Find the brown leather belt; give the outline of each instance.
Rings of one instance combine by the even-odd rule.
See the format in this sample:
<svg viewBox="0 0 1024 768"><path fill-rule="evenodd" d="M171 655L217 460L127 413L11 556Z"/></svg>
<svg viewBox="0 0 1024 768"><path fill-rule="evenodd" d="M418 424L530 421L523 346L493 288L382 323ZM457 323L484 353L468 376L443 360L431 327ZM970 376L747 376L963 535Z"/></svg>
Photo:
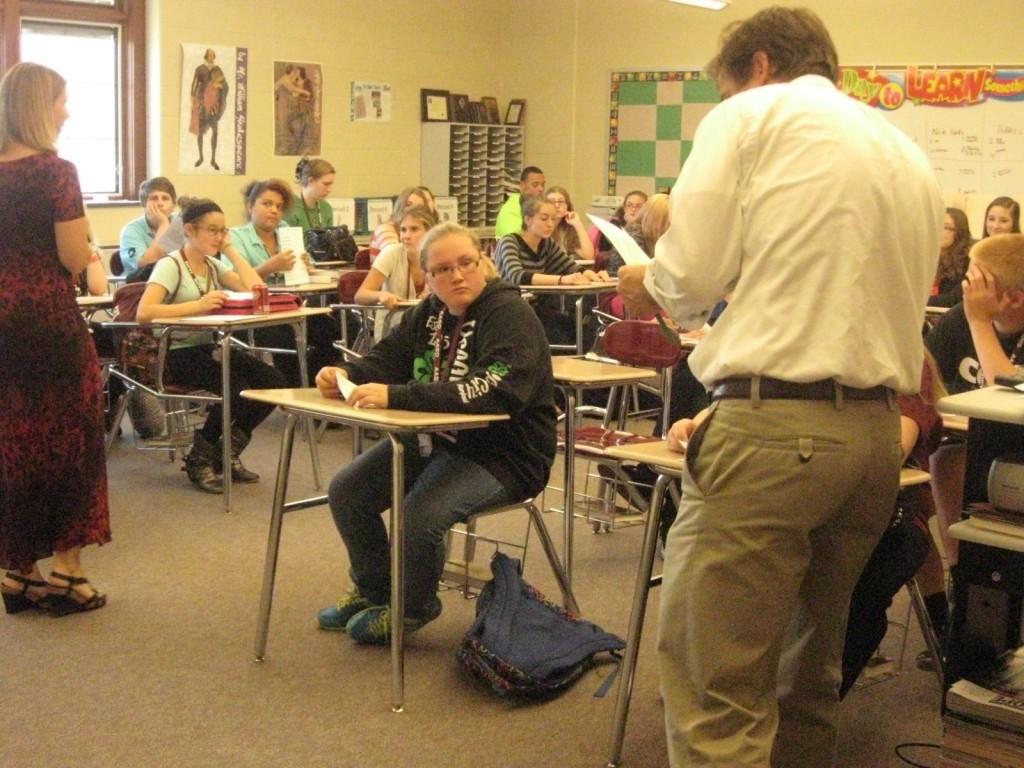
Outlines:
<svg viewBox="0 0 1024 768"><path fill-rule="evenodd" d="M865 389L853 388L838 384L832 379L803 383L795 383L761 376L759 389L760 399L831 400L837 399L837 389L841 390L843 398L853 400L883 400L890 396L891 390L881 385ZM751 398L752 378L730 378L717 383L711 390L711 400L727 398L740 398L747 399Z"/></svg>

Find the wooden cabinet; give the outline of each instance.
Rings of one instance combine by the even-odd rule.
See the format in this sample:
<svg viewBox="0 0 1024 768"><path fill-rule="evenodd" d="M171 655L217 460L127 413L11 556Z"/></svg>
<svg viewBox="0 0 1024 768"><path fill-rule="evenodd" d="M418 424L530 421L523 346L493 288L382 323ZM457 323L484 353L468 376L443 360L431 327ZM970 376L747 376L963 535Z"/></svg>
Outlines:
<svg viewBox="0 0 1024 768"><path fill-rule="evenodd" d="M430 187L438 195L449 195L457 198L460 224L471 227L486 227L494 224L499 210L508 194L518 191L519 178L523 165L523 128L519 126L491 125L458 123L423 123L422 128L420 182Z"/></svg>

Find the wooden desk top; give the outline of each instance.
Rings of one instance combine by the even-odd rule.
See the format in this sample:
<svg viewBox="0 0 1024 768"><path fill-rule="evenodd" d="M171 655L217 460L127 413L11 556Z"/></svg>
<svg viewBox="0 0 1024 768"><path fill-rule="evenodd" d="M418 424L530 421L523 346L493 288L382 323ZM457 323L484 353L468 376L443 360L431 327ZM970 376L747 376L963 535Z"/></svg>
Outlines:
<svg viewBox="0 0 1024 768"><path fill-rule="evenodd" d="M584 283L585 284L541 285L521 285L519 290L534 293L548 293L572 295L579 294L608 292L616 290L618 285L617 279L613 281Z"/></svg>
<svg viewBox="0 0 1024 768"><path fill-rule="evenodd" d="M918 469L901 467L899 483L900 487L903 488L930 482L931 478L929 473Z"/></svg>
<svg viewBox="0 0 1024 768"><path fill-rule="evenodd" d="M667 440L656 441L609 447L605 450L605 454L621 460L634 461L651 466L657 471L677 477L681 474L683 465L684 453L669 450Z"/></svg>
<svg viewBox="0 0 1024 768"><path fill-rule="evenodd" d="M948 530L949 534L956 539L1024 553L1024 527L1022 527L1020 535L1002 532L1011 526L1001 526L999 530L984 526L983 521L967 519L950 526Z"/></svg>
<svg viewBox="0 0 1024 768"><path fill-rule="evenodd" d="M468 414L425 412L391 409L355 408L338 399L325 397L315 388L297 388L293 389L245 390L241 393L243 397L320 418L361 426L368 426L391 431L436 431L480 428L492 423L509 419L508 414Z"/></svg>
<svg viewBox="0 0 1024 768"><path fill-rule="evenodd" d="M76 302L79 308L90 309L113 308L113 299L112 295L106 294L104 295L96 295L80 296L76 297Z"/></svg>
<svg viewBox="0 0 1024 768"><path fill-rule="evenodd" d="M270 293L292 293L298 295L304 294L337 293L337 281L331 282L314 282L295 285L272 284L268 286Z"/></svg>
<svg viewBox="0 0 1024 768"><path fill-rule="evenodd" d="M652 369L613 364L580 358L561 356L556 356L551 359L555 381L561 384L610 386L617 384L625 384L658 378L658 373Z"/></svg>
<svg viewBox="0 0 1024 768"><path fill-rule="evenodd" d="M155 326L206 328L242 327L278 324L314 315L330 314L330 307L308 307L296 310L263 314L233 315L209 315L174 318L163 318L155 320L148 324Z"/></svg>
<svg viewBox="0 0 1024 768"><path fill-rule="evenodd" d="M966 417L1006 423L1024 425L1024 393L1008 388L999 386L991 386L984 388L946 397L939 400L936 407L939 412L945 416L949 414Z"/></svg>
<svg viewBox="0 0 1024 768"><path fill-rule="evenodd" d="M963 433L967 432L969 420L967 417L946 414L942 416L943 429L952 432Z"/></svg>

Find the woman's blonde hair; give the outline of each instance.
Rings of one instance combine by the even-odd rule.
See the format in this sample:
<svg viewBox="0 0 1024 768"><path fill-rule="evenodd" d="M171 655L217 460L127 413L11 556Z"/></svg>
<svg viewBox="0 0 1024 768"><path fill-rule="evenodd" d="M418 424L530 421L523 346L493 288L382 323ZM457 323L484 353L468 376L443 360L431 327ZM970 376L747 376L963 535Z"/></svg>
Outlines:
<svg viewBox="0 0 1024 768"><path fill-rule="evenodd" d="M0 151L7 150L12 142L17 142L35 150L54 151L58 132L54 119L54 105L64 92L67 84L64 78L52 69L31 62L22 62L14 66L5 74L0 82Z"/></svg>
<svg viewBox="0 0 1024 768"><path fill-rule="evenodd" d="M425 271L430 249L440 240L453 235L463 236L467 238L478 255L483 256L480 240L473 231L455 222L449 221L438 224L430 229L424 236L420 243L420 251L419 255L421 266Z"/></svg>

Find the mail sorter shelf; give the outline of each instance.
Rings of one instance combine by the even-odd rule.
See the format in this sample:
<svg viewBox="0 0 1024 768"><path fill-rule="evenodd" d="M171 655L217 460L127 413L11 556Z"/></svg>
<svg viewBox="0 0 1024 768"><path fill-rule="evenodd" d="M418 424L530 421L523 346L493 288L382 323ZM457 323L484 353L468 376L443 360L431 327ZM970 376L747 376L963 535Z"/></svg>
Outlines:
<svg viewBox="0 0 1024 768"><path fill-rule="evenodd" d="M440 194L458 198L460 224L479 227L493 225L506 195L516 191L523 164L523 127L515 126L450 123L424 123L422 127L421 162L421 181Z"/></svg>

